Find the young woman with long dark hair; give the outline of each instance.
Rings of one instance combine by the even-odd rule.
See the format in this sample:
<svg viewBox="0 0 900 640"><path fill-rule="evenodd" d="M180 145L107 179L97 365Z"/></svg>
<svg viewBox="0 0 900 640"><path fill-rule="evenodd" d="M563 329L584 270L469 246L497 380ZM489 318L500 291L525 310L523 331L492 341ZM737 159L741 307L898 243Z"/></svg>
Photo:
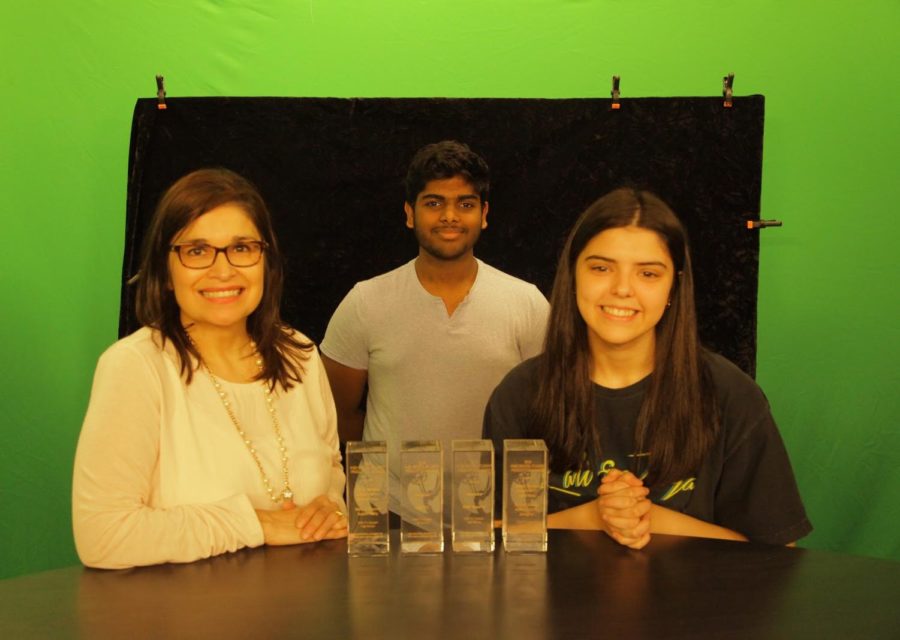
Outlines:
<svg viewBox="0 0 900 640"><path fill-rule="evenodd" d="M136 278L136 313L143 327L110 347L100 358L76 454L73 487L73 523L77 550L85 565L106 568L189 561L242 548L270 544L291 544L345 536L348 532L342 497L344 478L338 444L335 407L322 364L314 345L282 321L279 312L283 275L282 261L268 209L252 183L226 169L202 169L180 178L162 197L145 236L139 273Z"/></svg>
<svg viewBox="0 0 900 640"><path fill-rule="evenodd" d="M754 381L727 360L702 348L698 342L690 257L684 228L665 202L647 192L622 187L599 199L584 212L569 234L560 259L551 298L551 311L544 353L514 368L493 393L485 414L485 437L492 438L499 453L505 438L542 438L547 442L551 463L548 527L602 529L619 543L636 549L645 546L653 532L788 544L811 531L785 450L764 395Z"/></svg>

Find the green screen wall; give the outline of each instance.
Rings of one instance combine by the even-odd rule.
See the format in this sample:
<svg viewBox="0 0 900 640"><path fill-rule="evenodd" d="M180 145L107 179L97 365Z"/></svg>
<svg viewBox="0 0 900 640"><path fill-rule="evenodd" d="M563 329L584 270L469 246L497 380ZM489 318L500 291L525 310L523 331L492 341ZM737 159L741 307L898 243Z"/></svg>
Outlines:
<svg viewBox="0 0 900 640"><path fill-rule="evenodd" d="M116 338L130 120L135 98L155 95L154 73L165 73L170 96L608 97L611 75L621 74L623 96L719 95L723 74L736 72L736 94L762 93L767 99L762 217L783 219L785 227L762 232L758 377L772 403L816 529L803 546L900 559L900 410L898 400L900 291L894 221L900 196L897 64L900 5L896 0L844 2L753 0L143 0L50 0L40 3L4 3L0 16L0 201L2 211L0 349L0 578L76 563L70 528L70 466L97 356Z"/></svg>

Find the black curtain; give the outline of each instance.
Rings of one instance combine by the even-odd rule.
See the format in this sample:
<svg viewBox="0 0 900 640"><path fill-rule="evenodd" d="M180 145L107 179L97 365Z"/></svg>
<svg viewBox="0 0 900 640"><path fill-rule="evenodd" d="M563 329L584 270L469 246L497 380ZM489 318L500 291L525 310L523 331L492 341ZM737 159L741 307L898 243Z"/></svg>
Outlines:
<svg viewBox="0 0 900 640"><path fill-rule="evenodd" d="M746 220L759 218L764 110L763 96L736 97L731 109L716 98L624 98L615 110L608 99L339 99L317 98L173 98L159 111L156 99L138 99L134 112L130 153L125 248L119 334L123 336L138 328L134 318L133 289L124 282L135 274L141 239L160 194L180 176L199 167L227 166L255 182L269 205L288 262L283 314L288 322L319 342L335 307L356 281L376 275L410 260L417 252L415 240L404 224L402 180L411 157L424 144L448 138L466 142L486 159L492 170L489 223L475 254L497 268L532 282L548 295L562 241L575 218L594 200L620 184L650 189L668 202L688 227L693 253L700 331L703 341L753 375L755 370L758 263L758 231L746 229Z"/></svg>

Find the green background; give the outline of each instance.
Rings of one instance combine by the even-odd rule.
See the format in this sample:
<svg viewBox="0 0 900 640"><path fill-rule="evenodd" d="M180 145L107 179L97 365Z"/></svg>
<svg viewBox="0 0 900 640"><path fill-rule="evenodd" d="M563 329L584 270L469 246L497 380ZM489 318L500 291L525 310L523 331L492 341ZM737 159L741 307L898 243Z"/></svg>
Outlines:
<svg viewBox="0 0 900 640"><path fill-rule="evenodd" d="M762 232L758 372L786 440L815 530L801 545L900 559L900 410L898 406L898 264L894 223L900 198L897 71L900 4L895 0L851 2L764 0L381 0L154 0L54 0L37 3L5 3L0 12L0 202L2 209L2 349L0 423L0 578L75 563L70 516L70 467L97 356L116 339L131 112L136 98L155 95L154 74L165 74L169 96L484 97L608 97L611 75L621 74L623 97L720 95L722 75L734 71L736 95L763 93L767 100L762 217L783 219L785 227Z"/></svg>

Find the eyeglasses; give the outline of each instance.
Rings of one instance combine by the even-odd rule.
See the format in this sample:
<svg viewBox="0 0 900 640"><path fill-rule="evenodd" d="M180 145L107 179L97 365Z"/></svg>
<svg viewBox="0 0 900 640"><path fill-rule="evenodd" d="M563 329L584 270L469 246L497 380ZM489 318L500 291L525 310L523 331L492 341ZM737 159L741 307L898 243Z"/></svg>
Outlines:
<svg viewBox="0 0 900 640"><path fill-rule="evenodd" d="M256 265L260 260L268 244L262 241L239 241L224 247L217 247L204 243L187 243L172 245L170 250L176 253L182 265L188 268L195 269L210 268L215 262L219 253L224 253L227 260L233 267L248 267Z"/></svg>

